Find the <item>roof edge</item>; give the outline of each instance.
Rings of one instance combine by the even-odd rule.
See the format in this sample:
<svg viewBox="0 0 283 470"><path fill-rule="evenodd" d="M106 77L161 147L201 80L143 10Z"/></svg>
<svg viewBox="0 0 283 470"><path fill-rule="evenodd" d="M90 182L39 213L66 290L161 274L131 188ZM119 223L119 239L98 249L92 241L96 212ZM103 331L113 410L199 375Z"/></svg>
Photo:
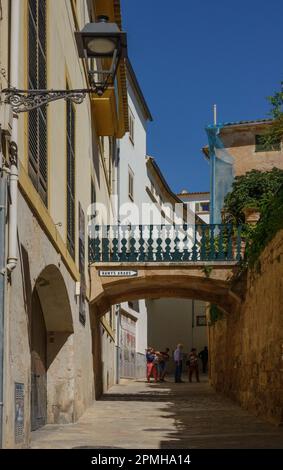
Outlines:
<svg viewBox="0 0 283 470"><path fill-rule="evenodd" d="M145 98L142 91L132 65L128 56L125 60L125 63L126 69L132 85L136 92L142 106L145 115L148 120L152 122L153 118L148 106Z"/></svg>

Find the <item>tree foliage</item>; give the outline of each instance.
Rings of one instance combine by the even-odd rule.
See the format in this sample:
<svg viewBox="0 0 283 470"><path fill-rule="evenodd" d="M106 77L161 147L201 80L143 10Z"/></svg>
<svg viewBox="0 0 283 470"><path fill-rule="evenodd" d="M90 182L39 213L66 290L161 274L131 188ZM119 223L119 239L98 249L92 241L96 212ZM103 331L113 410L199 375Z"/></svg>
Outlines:
<svg viewBox="0 0 283 470"><path fill-rule="evenodd" d="M261 172L257 170L253 170L243 175L236 177L231 192L227 194L224 204L224 209L230 220L236 224L240 224L244 223L244 216L243 209L248 208L255 208L262 212L269 204L276 192L283 183L283 170L274 167L270 172Z"/></svg>
<svg viewBox="0 0 283 470"><path fill-rule="evenodd" d="M272 147L277 141L282 141L283 137L283 82L281 82L281 91L275 93L267 98L271 106L271 110L270 110L269 114L273 121L270 127L267 132L263 136L263 140L262 142L266 148Z"/></svg>

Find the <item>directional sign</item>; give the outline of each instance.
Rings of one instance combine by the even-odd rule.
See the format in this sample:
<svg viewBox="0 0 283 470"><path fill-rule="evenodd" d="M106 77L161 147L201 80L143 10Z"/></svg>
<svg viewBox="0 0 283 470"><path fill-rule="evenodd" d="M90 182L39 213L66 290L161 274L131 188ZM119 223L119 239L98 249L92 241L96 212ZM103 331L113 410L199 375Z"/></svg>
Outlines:
<svg viewBox="0 0 283 470"><path fill-rule="evenodd" d="M104 277L132 277L137 276L138 272L135 270L100 270L99 272L99 276Z"/></svg>

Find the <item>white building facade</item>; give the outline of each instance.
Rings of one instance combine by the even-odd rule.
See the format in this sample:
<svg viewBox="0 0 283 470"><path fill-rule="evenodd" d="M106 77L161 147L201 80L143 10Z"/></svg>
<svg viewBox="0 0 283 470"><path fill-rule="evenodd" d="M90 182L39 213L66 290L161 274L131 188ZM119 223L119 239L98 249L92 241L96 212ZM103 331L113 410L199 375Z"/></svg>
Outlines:
<svg viewBox="0 0 283 470"><path fill-rule="evenodd" d="M129 116L129 131L120 142L119 147L118 190L119 225L136 227L142 223L141 217L143 205L146 200L146 190L147 180L145 160L147 143L146 138L146 130L148 122L153 120L130 62L126 61ZM137 301L123 302L117 310L117 345L117 353L118 375L122 378L145 378L145 350L147 346L147 312L145 300L141 299Z"/></svg>

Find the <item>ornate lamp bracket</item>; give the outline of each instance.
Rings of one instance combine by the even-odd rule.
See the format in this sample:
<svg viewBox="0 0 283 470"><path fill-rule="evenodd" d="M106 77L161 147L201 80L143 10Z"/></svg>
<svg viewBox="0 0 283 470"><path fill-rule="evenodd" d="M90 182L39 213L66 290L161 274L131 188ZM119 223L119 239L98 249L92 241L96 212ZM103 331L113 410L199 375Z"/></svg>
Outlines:
<svg viewBox="0 0 283 470"><path fill-rule="evenodd" d="M11 105L13 112L17 114L34 110L44 105L47 105L51 102L63 99L71 101L76 104L81 104L84 100L87 93L92 93L96 91L92 89L61 90L21 90L14 88L3 89L3 92L5 95L4 103Z"/></svg>

